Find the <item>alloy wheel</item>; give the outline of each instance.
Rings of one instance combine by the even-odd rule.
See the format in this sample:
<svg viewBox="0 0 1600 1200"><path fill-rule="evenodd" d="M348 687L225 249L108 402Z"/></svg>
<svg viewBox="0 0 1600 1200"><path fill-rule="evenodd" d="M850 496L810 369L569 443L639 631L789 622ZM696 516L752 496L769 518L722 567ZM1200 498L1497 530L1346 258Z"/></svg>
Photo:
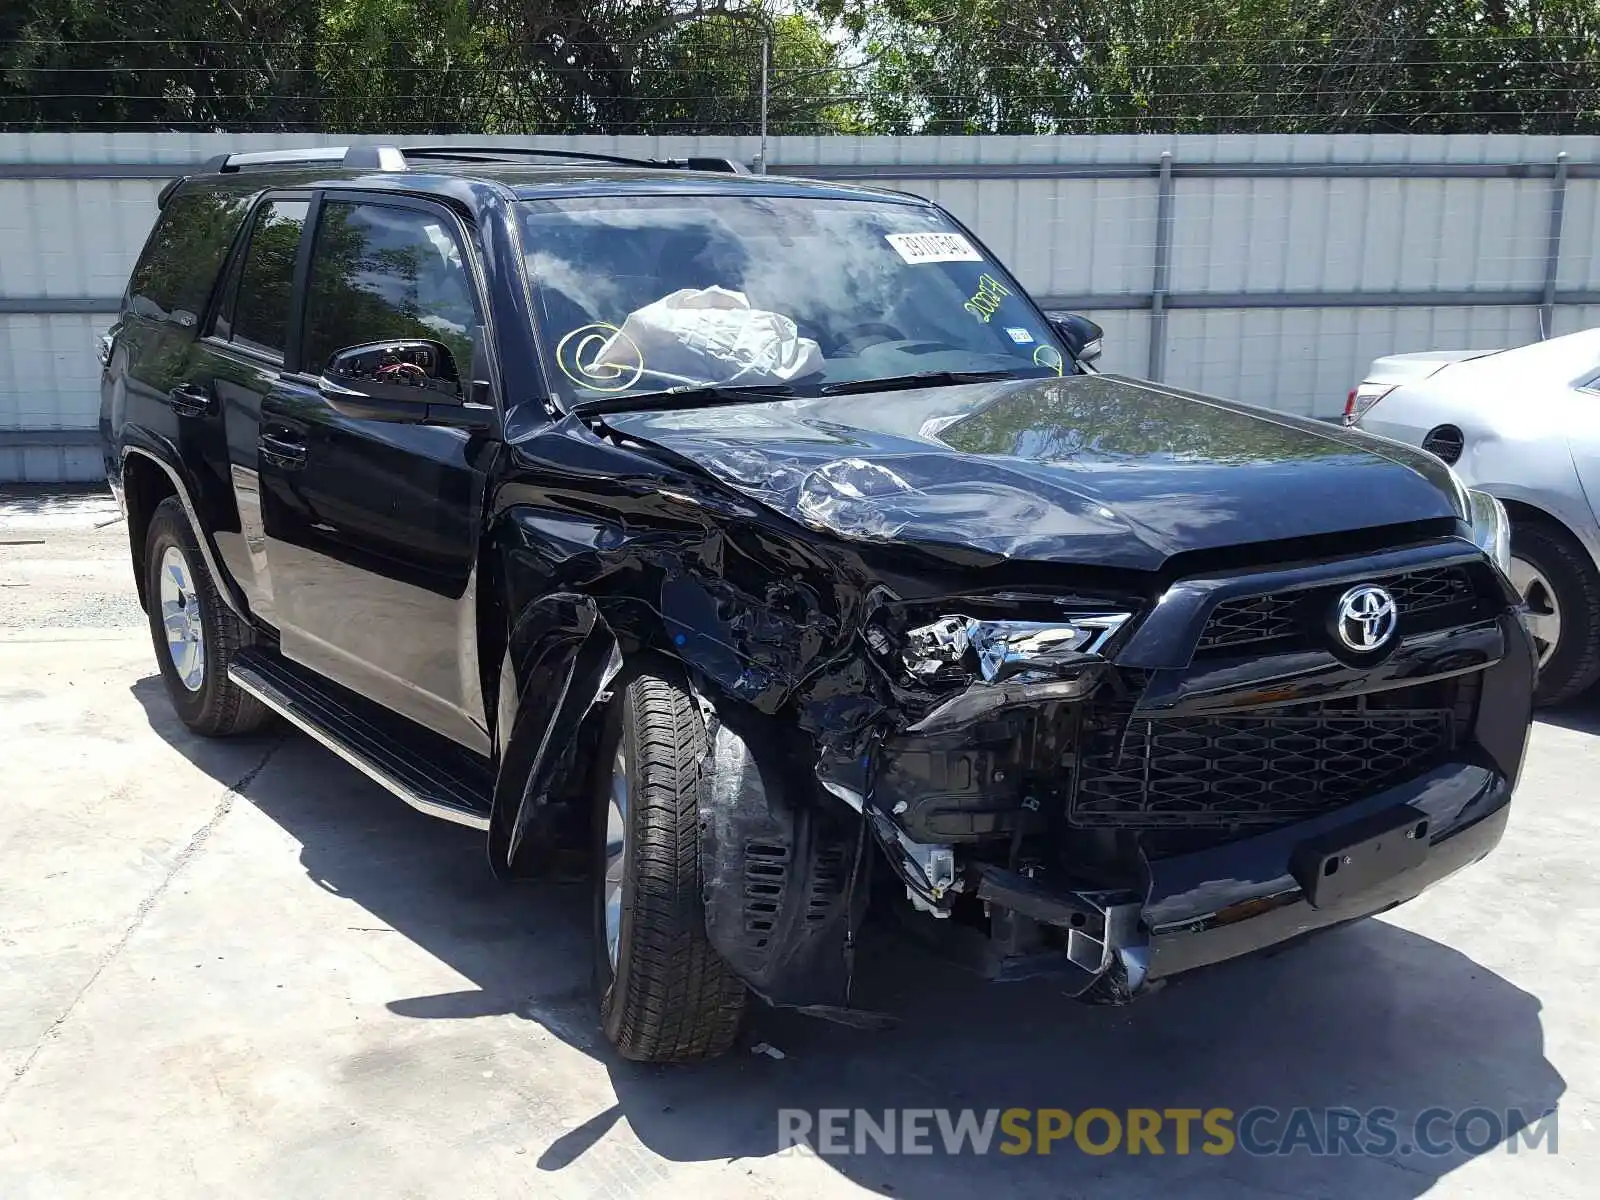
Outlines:
<svg viewBox="0 0 1600 1200"><path fill-rule="evenodd" d="M619 743L615 755L607 802L603 904L606 944L613 975L617 968L620 945L623 887L629 814L629 786L628 763L624 747Z"/></svg>
<svg viewBox="0 0 1600 1200"><path fill-rule="evenodd" d="M1541 668L1550 660L1559 644L1562 620L1560 605L1554 590L1546 576L1528 560L1512 557L1510 564L1509 578L1527 606L1526 623L1535 642Z"/></svg>
<svg viewBox="0 0 1600 1200"><path fill-rule="evenodd" d="M200 603L191 569L181 549L176 546L168 546L161 561L159 602L169 657L177 677L189 692L198 692L203 685L205 673L205 645Z"/></svg>

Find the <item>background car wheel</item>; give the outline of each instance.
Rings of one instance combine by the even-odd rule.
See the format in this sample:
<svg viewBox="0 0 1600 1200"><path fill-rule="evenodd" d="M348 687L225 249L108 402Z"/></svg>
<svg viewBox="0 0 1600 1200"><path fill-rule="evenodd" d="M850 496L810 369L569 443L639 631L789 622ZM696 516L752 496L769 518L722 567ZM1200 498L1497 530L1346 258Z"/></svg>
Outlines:
<svg viewBox="0 0 1600 1200"><path fill-rule="evenodd" d="M1523 521L1513 525L1510 579L1529 607L1528 621L1540 656L1539 678L1535 693L1535 704L1548 705L1563 702L1590 688L1600 677L1600 575L1587 553L1569 534L1543 523Z"/></svg>
<svg viewBox="0 0 1600 1200"><path fill-rule="evenodd" d="M642 674L627 685L610 708L596 766L596 861L594 874L595 974L604 1032L624 1057L638 1061L681 1062L713 1057L726 1051L736 1038L746 996L745 986L713 949L706 932L699 850L698 785L706 744L705 727L686 687L662 675Z"/></svg>
<svg viewBox="0 0 1600 1200"><path fill-rule="evenodd" d="M172 496L157 506L146 533L145 554L146 606L159 667L175 710L188 727L203 735L218 736L249 732L263 725L271 711L228 679L227 669L237 651L253 642L253 634L223 602L201 556L195 535L179 500Z"/></svg>

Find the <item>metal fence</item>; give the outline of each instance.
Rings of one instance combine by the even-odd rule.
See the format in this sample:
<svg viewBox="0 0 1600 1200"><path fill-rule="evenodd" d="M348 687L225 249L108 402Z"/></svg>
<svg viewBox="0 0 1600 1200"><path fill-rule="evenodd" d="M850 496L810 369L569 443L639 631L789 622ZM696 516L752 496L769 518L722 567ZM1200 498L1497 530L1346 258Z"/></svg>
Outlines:
<svg viewBox="0 0 1600 1200"><path fill-rule="evenodd" d="M1079 137L602 137L492 139L620 154L732 156L779 174L858 180L933 197L970 225L1047 305L1086 312L1107 327L1105 366L1287 411L1330 417L1373 356L1429 348L1494 348L1600 324L1600 138L1472 135L1104 135ZM301 135L0 134L0 480L55 481L98 477L96 335L107 323L152 219L161 183L221 151L397 139Z"/></svg>

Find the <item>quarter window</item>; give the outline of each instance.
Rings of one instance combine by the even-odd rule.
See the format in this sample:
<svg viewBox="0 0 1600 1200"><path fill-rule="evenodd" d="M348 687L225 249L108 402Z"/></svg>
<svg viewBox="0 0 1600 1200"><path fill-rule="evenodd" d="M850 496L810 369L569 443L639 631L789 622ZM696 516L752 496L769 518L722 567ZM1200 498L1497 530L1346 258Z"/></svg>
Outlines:
<svg viewBox="0 0 1600 1200"><path fill-rule="evenodd" d="M129 282L130 310L139 315L192 327L197 323L242 217L244 199L208 191L172 196L164 208Z"/></svg>
<svg viewBox="0 0 1600 1200"><path fill-rule="evenodd" d="M273 353L282 353L286 346L292 288L299 244L309 206L304 200L271 201L259 209L250 237L236 295L231 330L233 340Z"/></svg>
<svg viewBox="0 0 1600 1200"><path fill-rule="evenodd" d="M475 328L479 320L470 277L458 241L443 217L413 209L326 199L321 209L313 251L307 306L305 370L319 372L335 352L355 345L393 339L427 339L445 344L462 376L469 370Z"/></svg>

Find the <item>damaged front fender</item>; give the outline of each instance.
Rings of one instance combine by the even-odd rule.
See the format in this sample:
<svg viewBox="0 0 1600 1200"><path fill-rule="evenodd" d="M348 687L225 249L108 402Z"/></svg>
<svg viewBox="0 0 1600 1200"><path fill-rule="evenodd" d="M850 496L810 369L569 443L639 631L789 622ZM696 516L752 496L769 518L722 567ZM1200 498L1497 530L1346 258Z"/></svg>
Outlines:
<svg viewBox="0 0 1600 1200"><path fill-rule="evenodd" d="M591 597L562 592L545 598L526 608L512 630L508 655L519 683L516 713L500 764L492 804L488 844L491 867L501 878L543 869L559 871L561 858L582 854L582 847L572 846L564 831L582 827L582 815L571 810L584 802L582 772L573 770L579 732L586 718L621 669L623 661L618 641Z"/></svg>
<svg viewBox="0 0 1600 1200"><path fill-rule="evenodd" d="M667 455L634 474L608 469L606 501L560 486L502 492L496 537L506 612L517 613L507 651L517 704L501 721L503 756L491 819L490 855L499 874L578 874L587 867L591 791L590 716L621 672L649 656L678 665L699 700L709 736L699 799L702 894L708 937L754 992L777 1005L838 1012L850 1005L853 933L879 853L919 907L943 917L963 890L954 843L1031 831L1041 815L1035 807L1023 823L1002 812L947 816L919 802L909 812L895 802L897 786L934 796L902 752L898 768L884 757L890 742L973 741L973 731L1047 707L1069 706L1102 683L1104 645L1130 610L1121 593L1072 598L1029 571L976 581L967 565L914 552L879 555L826 539L736 499L694 472L678 475ZM952 613L965 613L960 661L927 664L931 651L915 649L917 628ZM994 764L974 780L1004 807L1027 799L992 783ZM638 452L621 445L605 452L623 461ZM955 837L944 826L964 820L972 829ZM905 663L907 653L925 668L926 680ZM969 687L952 686L956 675L970 673Z"/></svg>

